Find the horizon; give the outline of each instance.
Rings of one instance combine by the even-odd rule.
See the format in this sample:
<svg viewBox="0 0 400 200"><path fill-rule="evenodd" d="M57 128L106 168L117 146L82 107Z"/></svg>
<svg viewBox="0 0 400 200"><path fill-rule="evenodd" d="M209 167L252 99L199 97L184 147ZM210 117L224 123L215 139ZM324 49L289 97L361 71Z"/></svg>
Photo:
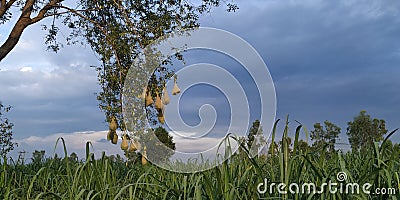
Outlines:
<svg viewBox="0 0 400 200"><path fill-rule="evenodd" d="M397 91L400 86L400 82L397 76L400 72L400 44L397 38L400 32L400 21L398 17L400 6L396 7L389 3L383 2L365 5L360 3L308 1L300 5L294 2L287 3L272 1L251 1L251 3L238 2L239 10L234 13L226 13L223 8L215 8L212 12L201 17L201 26L219 28L233 33L243 38L257 50L267 65L275 86L277 107L276 118L284 119L287 114L291 122L292 135L298 120L311 132L314 123L322 123L327 120L339 126L342 130L339 143L348 143L345 132L347 122L352 120L362 110L366 110L371 117L386 120L386 126L389 132L400 127L400 95ZM35 150L45 150L47 155L52 153L57 137L65 137L69 153L75 152L82 158L86 141L91 140L97 156L103 150L110 154L122 153L118 145L113 145L105 141L107 128L104 113L99 110L95 94L100 91L95 70L89 66L100 64L89 46L65 46L57 54L45 51L43 35L40 24L36 24L25 32L16 47L0 64L0 101L14 108L6 115L15 125L13 131L15 141L21 145L12 152L13 157L17 156L19 151L25 150L31 153ZM192 94L189 90L181 96L192 105L196 98L206 100L212 89L198 87ZM182 104L182 112L189 124L199 124L198 110L193 111L193 107ZM212 54L213 62L223 65L228 63L234 69L234 65L224 57ZM8 33L10 22L0 28L1 41ZM191 57L193 64L203 58L210 59L208 53L197 55ZM400 142L400 136L396 133L391 139L395 142ZM240 72L235 72L238 77L246 77ZM223 101L222 97L214 101ZM185 148L194 148L188 144ZM199 106L205 101L198 101ZM257 118L252 117L250 123Z"/></svg>

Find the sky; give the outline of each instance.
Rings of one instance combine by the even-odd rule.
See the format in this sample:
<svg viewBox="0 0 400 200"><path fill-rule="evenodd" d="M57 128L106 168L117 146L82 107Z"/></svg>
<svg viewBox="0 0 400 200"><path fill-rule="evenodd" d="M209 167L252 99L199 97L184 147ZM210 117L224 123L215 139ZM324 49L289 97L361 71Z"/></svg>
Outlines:
<svg viewBox="0 0 400 200"><path fill-rule="evenodd" d="M342 130L339 143L348 143L345 135L346 123L351 120L362 110L367 110L372 117L385 119L389 130L400 127L400 78L400 38L400 6L398 1L326 1L310 0L304 1L245 0L237 2L239 10L233 13L226 13L223 8L217 8L200 18L201 25L226 30L241 37L254 47L264 60L271 74L275 86L277 103L276 118L284 119L289 113L291 125L296 125L295 119L311 130L314 123L328 120L340 126ZM45 149L49 156L53 151L57 138L61 136L66 139L68 151L83 155L85 142L92 141L95 153L106 150L109 154L120 153L119 147L104 141L107 125L104 121L104 115L98 108L95 93L100 91L95 70L89 66L100 64L89 46L66 46L56 53L46 51L43 32L39 23L26 30L17 46L0 64L0 99L4 104L13 106L12 111L6 115L14 124L15 140L20 145L12 154L17 155L18 151L26 150L29 157L33 150ZM182 106L182 112L188 124L197 124L199 119L198 110L202 104L214 100L208 95L211 91L214 96L224 96L216 90L198 87L182 95L182 102L187 97L189 102L198 106ZM0 26L0 41L3 41L11 26L8 24ZM219 64L229 61L218 55L213 55L212 60ZM194 148L176 139L177 146L184 148ZM393 140L400 142L400 135L393 135ZM193 53L193 62L202 58ZM193 98L200 99L200 95L205 101L194 102ZM198 90L205 90L206 92L193 92Z"/></svg>

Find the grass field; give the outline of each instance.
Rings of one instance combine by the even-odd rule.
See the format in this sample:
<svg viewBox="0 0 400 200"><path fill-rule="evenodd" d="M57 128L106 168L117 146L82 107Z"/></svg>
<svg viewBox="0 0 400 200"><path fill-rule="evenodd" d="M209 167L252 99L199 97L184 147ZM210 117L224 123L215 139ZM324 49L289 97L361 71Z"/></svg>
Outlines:
<svg viewBox="0 0 400 200"><path fill-rule="evenodd" d="M399 199L400 185L399 175L400 171L400 149L398 144L393 145L387 140L380 144L371 147L365 152L345 152L327 153L323 151L312 151L309 147L300 145L299 134L305 132L300 126L293 133L289 133L287 124L282 134L273 134L273 139L276 135L284 135L280 139L275 139L277 147L271 146L275 150L269 154L261 157L250 158L246 155L247 149L243 148L239 152L217 167L203 172L188 174L176 173L161 169L151 164L129 163L112 159L104 154L100 158L96 158L89 150L89 142L86 147L87 154L85 160L80 161L74 160L67 156L63 158L49 158L41 162L33 162L28 164L14 163L13 161L3 162L0 180L0 199L131 199L271 199L395 199ZM276 186L270 194L269 187L266 193L257 191L257 187L267 179L269 183L283 183L288 186L292 183L315 183L317 191L321 191L323 183L331 181L338 183L337 174L343 171L348 177L337 188L339 192L333 193L326 189L320 193L290 193L287 187L283 189L287 194L278 191ZM347 183L370 184L370 195L363 192L353 194L344 192ZM375 194L376 189L383 189L389 194ZM289 136L295 138L291 145L288 141Z"/></svg>

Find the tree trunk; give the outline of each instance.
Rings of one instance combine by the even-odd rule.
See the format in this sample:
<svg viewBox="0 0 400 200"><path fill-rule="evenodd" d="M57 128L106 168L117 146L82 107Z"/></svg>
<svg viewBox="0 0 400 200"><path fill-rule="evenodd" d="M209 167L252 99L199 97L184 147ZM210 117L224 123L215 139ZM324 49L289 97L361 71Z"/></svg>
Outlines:
<svg viewBox="0 0 400 200"><path fill-rule="evenodd" d="M0 48L0 61L2 61L10 52L16 45L18 42L22 34L25 29L29 24L30 18L21 17L17 22L13 28L7 39L2 45Z"/></svg>
<svg viewBox="0 0 400 200"><path fill-rule="evenodd" d="M20 17L14 26L6 41L4 42L0 48L0 61L2 61L10 52L16 45L18 42L22 34L26 27L27 27L31 24L31 20L30 16L32 12L34 3L35 3L35 0L27 0L22 10L21 16Z"/></svg>

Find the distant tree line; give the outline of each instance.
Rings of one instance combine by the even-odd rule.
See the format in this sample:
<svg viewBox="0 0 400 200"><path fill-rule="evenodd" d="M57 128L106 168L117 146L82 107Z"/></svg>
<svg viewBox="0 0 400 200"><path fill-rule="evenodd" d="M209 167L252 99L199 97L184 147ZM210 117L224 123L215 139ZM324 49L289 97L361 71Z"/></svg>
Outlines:
<svg viewBox="0 0 400 200"><path fill-rule="evenodd" d="M381 119L373 118L363 109L353 120L348 122L346 132L351 150L356 151L365 152L375 146L375 144L386 140L385 145L394 148L400 148L399 144L394 144L388 139L396 130L392 132L384 138L388 132L385 120ZM311 144L300 138L297 145L299 150L309 150L318 152L333 153L337 153L336 144L342 129L330 121L326 120L323 124L319 123L315 123L310 133ZM13 134L12 129L14 125L4 115L12 108L3 106L0 101L0 154L2 158L6 158L7 154L14 149L17 144L13 141ZM265 144L269 142L263 136L263 130L259 120L255 120L250 127L246 138L243 137L239 139L239 143L246 148L257 152L261 148L265 148ZM175 144L172 138L166 129L159 127L155 129L155 133L162 143L166 145L171 149L175 150ZM44 156L45 152L36 150L32 156L32 163L40 163L44 161ZM124 154L128 161L135 162L140 159L141 155L136 152L125 151ZM275 143L274 139L268 150L267 154L274 154L278 148L285 144L282 141ZM157 156L161 159L167 159L173 155L169 152L157 152ZM292 139L288 136L285 141L287 145L292 146ZM78 161L77 155L73 153L68 157L72 160ZM124 160L120 157L114 157L118 160Z"/></svg>
<svg viewBox="0 0 400 200"><path fill-rule="evenodd" d="M389 133L386 127L386 123L384 119L372 118L364 109L352 120L347 123L346 135L348 136L348 141L352 151L359 151L364 152L374 146L376 142L383 142L385 134ZM311 143L310 144L300 138L298 145L300 149L304 149L308 148L317 151L321 150L328 153L334 153L337 151L335 147L342 130L339 126L327 120L322 123L319 122L314 124L310 134ZM254 148L258 149L262 146L261 142L266 142L262 135L262 128L259 120L255 120L249 130L247 137L241 139L246 148L250 149ZM277 144L273 141L275 144L270 145L269 154L272 152L277 152L277 148L282 145L282 140ZM288 144L292 144L291 138L288 136ZM258 142L252 142L257 138ZM393 143L389 140L388 145Z"/></svg>

